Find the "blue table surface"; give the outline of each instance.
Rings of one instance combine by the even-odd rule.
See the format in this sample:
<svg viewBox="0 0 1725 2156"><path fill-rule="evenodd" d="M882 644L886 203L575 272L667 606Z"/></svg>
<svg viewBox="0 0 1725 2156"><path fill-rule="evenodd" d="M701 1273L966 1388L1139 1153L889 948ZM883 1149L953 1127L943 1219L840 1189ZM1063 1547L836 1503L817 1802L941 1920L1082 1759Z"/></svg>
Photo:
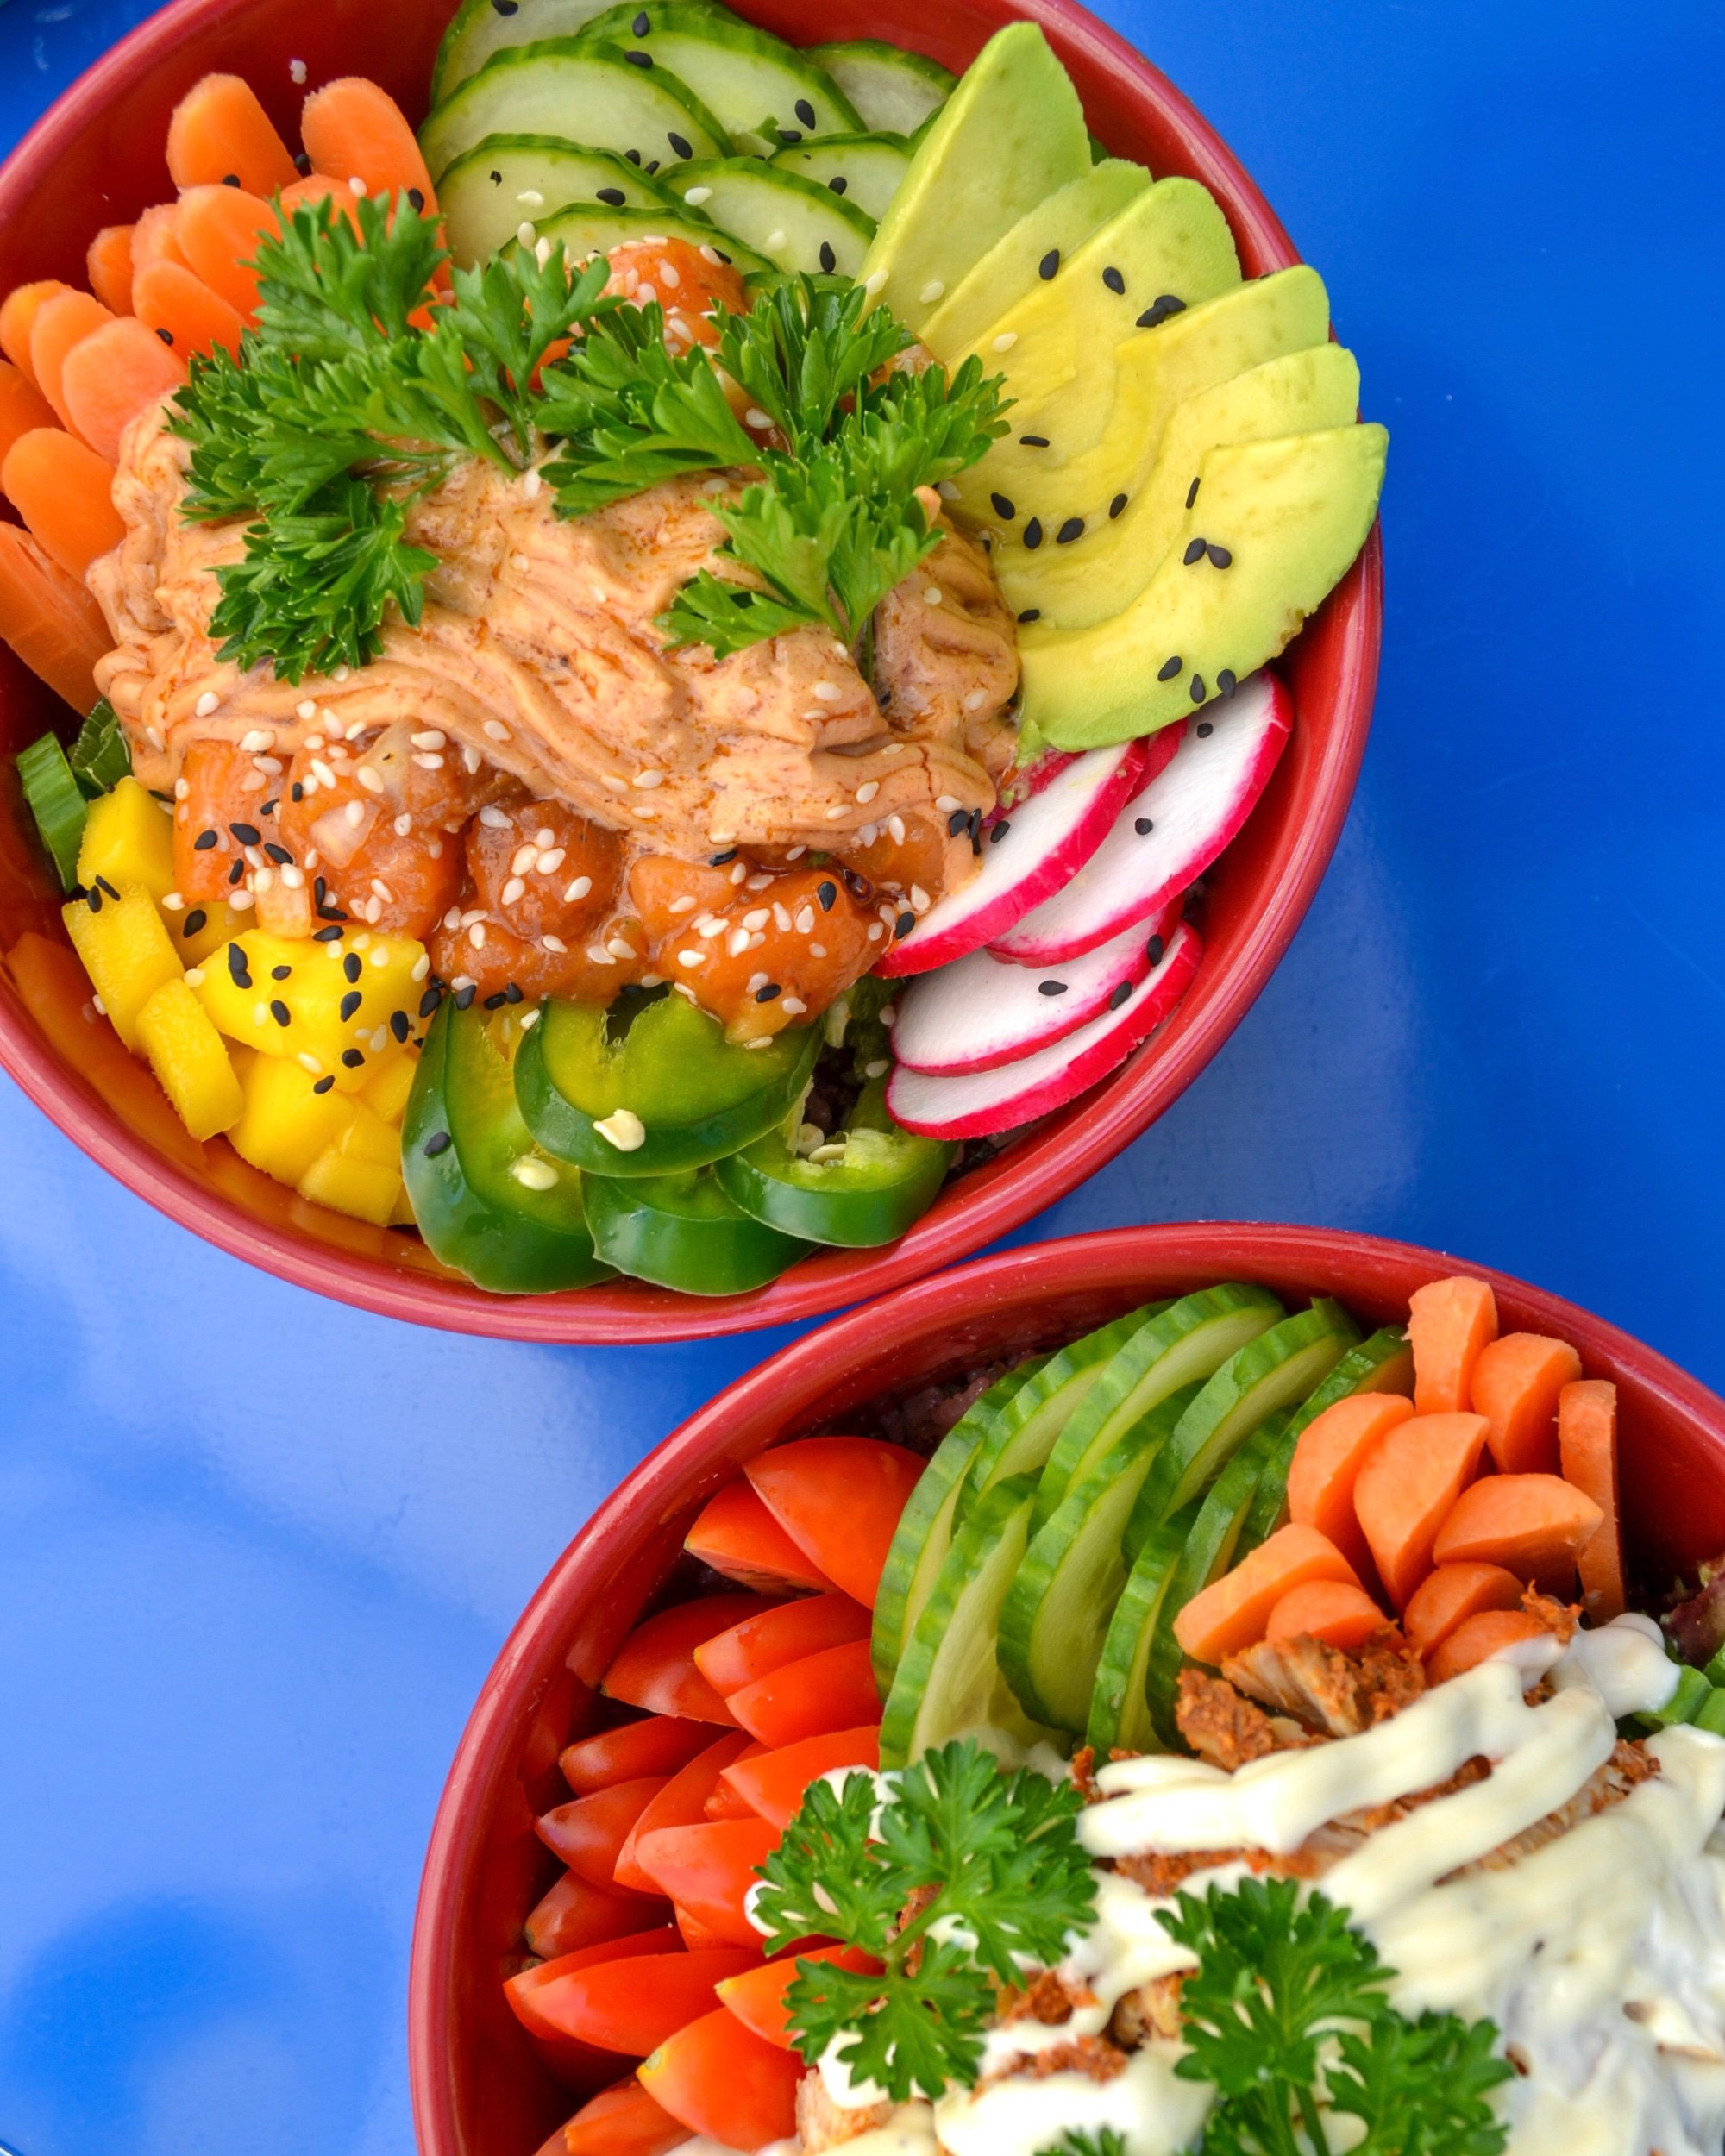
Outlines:
<svg viewBox="0 0 1725 2156"><path fill-rule="evenodd" d="M1328 287L1393 448L1384 515L1389 607L1383 674L1364 776L1332 870L1287 961L1229 1047L1162 1123L1026 1237L1153 1219L1244 1216L1336 1224L1440 1245L1534 1279L1611 1317L1717 1385L1725 1383L1720 1195L1725 1179L1725 848L1721 818L1718 354L1724 344L1718 113L1725 87L1725 18L1709 1L1116 0L1104 10L1194 97L1242 155ZM405 2155L412 2147L403 2044L407 1946L423 1849L448 1762L475 1692L519 1608L596 1501L674 1424L784 1336L640 1351L530 1349L414 1332L269 1281L197 1242L110 1181L0 1081L0 1144L13 1178L0 1207L0 2139L24 2156ZM0 10L0 137L8 141L145 9L136 0L16 0Z"/></svg>

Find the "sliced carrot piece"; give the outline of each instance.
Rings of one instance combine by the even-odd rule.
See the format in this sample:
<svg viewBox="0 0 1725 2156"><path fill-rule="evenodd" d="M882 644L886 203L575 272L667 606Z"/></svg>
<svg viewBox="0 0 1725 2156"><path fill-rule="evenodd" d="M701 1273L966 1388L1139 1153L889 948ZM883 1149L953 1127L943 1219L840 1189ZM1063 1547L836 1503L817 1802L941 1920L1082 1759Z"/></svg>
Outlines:
<svg viewBox="0 0 1725 2156"><path fill-rule="evenodd" d="M189 266L177 236L178 204L171 203L151 206L141 214L134 228L132 248L134 283L141 272L164 260Z"/></svg>
<svg viewBox="0 0 1725 2156"><path fill-rule="evenodd" d="M1328 1538L1310 1526L1290 1523L1269 1537L1228 1572L1188 1602L1175 1618L1175 1634L1182 1651L1195 1660L1213 1665L1264 1640L1270 1614L1285 1594L1309 1581L1326 1580L1359 1585L1352 1566Z"/></svg>
<svg viewBox="0 0 1725 2156"><path fill-rule="evenodd" d="M1548 1628L1527 1611L1495 1610L1478 1613L1467 1619L1435 1649L1427 1662L1427 1678L1433 1685L1461 1675L1504 1649L1525 1640L1550 1636Z"/></svg>
<svg viewBox="0 0 1725 2156"><path fill-rule="evenodd" d="M135 279L135 310L138 318L182 360L194 352L208 358L218 346L237 357L245 324L239 312L190 269L166 260L151 266Z"/></svg>
<svg viewBox="0 0 1725 2156"><path fill-rule="evenodd" d="M1393 1607L1402 1611L1432 1566L1437 1532L1477 1468L1488 1428L1482 1416L1457 1413L1418 1414L1391 1430L1363 1464L1355 1484L1356 1514Z"/></svg>
<svg viewBox="0 0 1725 2156"><path fill-rule="evenodd" d="M818 1735L776 1750L760 1752L751 1758L740 1758L723 1771L720 1784L732 1788L753 1811L782 1832L798 1809L810 1785L819 1777L848 1765L879 1769L879 1727L872 1724Z"/></svg>
<svg viewBox="0 0 1725 2156"><path fill-rule="evenodd" d="M116 315L130 313L133 271L133 225L110 225L99 231L87 250L86 264L89 285L97 299Z"/></svg>
<svg viewBox="0 0 1725 2156"><path fill-rule="evenodd" d="M1559 1395L1564 1386L1581 1378L1581 1362L1574 1349L1565 1342L1531 1333L1511 1333L1485 1344L1476 1361L1471 1384L1471 1407L1489 1420L1488 1448L1501 1473L1556 1473L1559 1465L1556 1418Z"/></svg>
<svg viewBox="0 0 1725 2156"><path fill-rule="evenodd" d="M29 378L10 361L0 361L0 459L3 456L24 433L56 423L53 412Z"/></svg>
<svg viewBox="0 0 1725 2156"><path fill-rule="evenodd" d="M37 381L30 350L35 320L47 303L75 289L58 279L43 279L15 288L0 306L0 349L34 385Z"/></svg>
<svg viewBox="0 0 1725 2156"><path fill-rule="evenodd" d="M654 1712L733 1726L735 1721L724 1702L694 1664L693 1650L704 1641L769 1607L757 1596L740 1594L706 1596L666 1609L644 1620L624 1641L601 1680L600 1689L606 1695Z"/></svg>
<svg viewBox="0 0 1725 2156"><path fill-rule="evenodd" d="M925 1463L905 1448L869 1438L838 1436L804 1439L775 1448L752 1460L744 1470L749 1480L794 1543L844 1591L872 1609L886 1556L904 1507Z"/></svg>
<svg viewBox="0 0 1725 2156"><path fill-rule="evenodd" d="M343 183L360 178L367 194L403 192L419 197L419 206L434 211L436 206L432 181L412 128L392 97L373 81L353 76L329 82L306 98L301 116L301 139L316 172Z"/></svg>
<svg viewBox="0 0 1725 2156"><path fill-rule="evenodd" d="M325 175L315 173L296 182L293 186L283 190L278 198L283 222L289 220L296 210L329 201L356 232L359 229L354 192L343 183L338 183Z"/></svg>
<svg viewBox="0 0 1725 2156"><path fill-rule="evenodd" d="M1276 1603L1268 1620L1265 1637L1271 1644L1307 1635L1345 1651L1352 1651L1388 1625L1389 1620L1364 1590L1345 1581L1312 1580L1293 1589Z"/></svg>
<svg viewBox="0 0 1725 2156"><path fill-rule="evenodd" d="M650 1802L622 1847L615 1869L615 1879L618 1885L648 1894L656 1890L652 1880L636 1861L636 1846L643 1834L670 1827L697 1824L704 1821L706 1802L717 1786L720 1772L751 1745L747 1733L739 1730L725 1734L672 1777L665 1788Z"/></svg>
<svg viewBox="0 0 1725 2156"><path fill-rule="evenodd" d="M1501 1565L1471 1561L1440 1564L1430 1572L1412 1595L1404 1612L1404 1626L1409 1643L1422 1656L1428 1655L1463 1623L1480 1612L1521 1608L1524 1592L1523 1583Z"/></svg>
<svg viewBox="0 0 1725 2156"><path fill-rule="evenodd" d="M175 218L175 235L189 266L248 323L255 319L258 294L257 273L246 266L254 259L263 239L279 234L280 222L273 204L248 191L216 185L190 188L179 198Z"/></svg>
<svg viewBox="0 0 1725 2156"><path fill-rule="evenodd" d="M623 1846L651 1799L667 1785L667 1777L647 1777L624 1783L556 1807L537 1819L535 1828L541 1840L570 1869L597 1885L608 1888L615 1885L615 1866Z"/></svg>
<svg viewBox="0 0 1725 2156"><path fill-rule="evenodd" d="M248 84L240 76L211 72L200 79L174 109L169 125L166 147L167 165L177 187L232 182L253 193L265 197L292 184L298 175L291 154Z"/></svg>
<svg viewBox="0 0 1725 2156"><path fill-rule="evenodd" d="M730 1695L726 1702L737 1723L768 1746L781 1747L837 1729L855 1727L880 1714L880 1698L872 1671L869 1642L859 1640L837 1646L782 1668Z"/></svg>
<svg viewBox="0 0 1725 2156"><path fill-rule="evenodd" d="M31 331L31 373L38 388L64 423L71 424L64 401L61 378L67 354L83 339L116 318L88 292L68 291L47 299L37 313Z"/></svg>
<svg viewBox="0 0 1725 2156"><path fill-rule="evenodd" d="M554 2134L538 2156L668 2156L668 2152L689 2138L689 2129L663 2109L633 2078L596 2096Z"/></svg>
<svg viewBox="0 0 1725 2156"><path fill-rule="evenodd" d="M1489 1284L1471 1276L1456 1276L1426 1284L1410 1295L1408 1332L1414 1362L1414 1401L1421 1415L1467 1411L1470 1407L1470 1384L1474 1363L1484 1345L1497 1336L1497 1319L1494 1294Z"/></svg>
<svg viewBox="0 0 1725 2156"><path fill-rule="evenodd" d="M542 1990L536 2001L538 2013L568 2036L599 2049L642 2059L688 2022L714 2010L716 1984L756 1967L762 1960L758 1943L754 1946L724 1946L692 1952L681 1947L652 1956L606 1960L601 1955Z"/></svg>
<svg viewBox="0 0 1725 2156"><path fill-rule="evenodd" d="M794 2047L785 1995L801 1972L800 1963L833 1964L858 1973L876 1973L882 1968L879 1961L856 1948L835 1945L807 1948L721 1981L716 1989L721 2003L756 2035L787 2052Z"/></svg>
<svg viewBox="0 0 1725 2156"><path fill-rule="evenodd" d="M1299 1437L1288 1481L1288 1512L1292 1521L1314 1527L1339 1548L1363 1578L1373 1570L1371 1554L1354 1511L1354 1489L1361 1466L1387 1432L1414 1415L1413 1401L1397 1394L1377 1393L1352 1395L1337 1401L1314 1418Z"/></svg>
<svg viewBox="0 0 1725 2156"><path fill-rule="evenodd" d="M1616 1435L1616 1388L1609 1381L1583 1379L1565 1385L1559 1397L1558 1422L1561 1467L1564 1477L1601 1507L1601 1526L1578 1551L1577 1560L1587 1614L1598 1624L1621 1614L1627 1606L1620 1521Z"/></svg>
<svg viewBox="0 0 1725 2156"><path fill-rule="evenodd" d="M790 1538L747 1481L738 1480L722 1488L703 1509L686 1537L684 1548L715 1570L741 1583L767 1592L789 1588L831 1589L831 1583Z"/></svg>
<svg viewBox="0 0 1725 2156"><path fill-rule="evenodd" d="M574 1741L560 1754L559 1765L572 1789L580 1796L645 1775L671 1775L714 1742L712 1725L667 1716L648 1716Z"/></svg>
<svg viewBox="0 0 1725 2156"><path fill-rule="evenodd" d="M28 534L11 524L0 524L0 635L22 661L72 707L85 714L96 699L93 668L111 648L111 639L99 606L84 585L59 567Z"/></svg>
<svg viewBox="0 0 1725 2156"><path fill-rule="evenodd" d="M1563 1592L1573 1579L1578 1553L1604 1520L1603 1509L1582 1490L1557 1476L1541 1473L1488 1476L1461 1493L1443 1522L1435 1539L1434 1553L1440 1563L1472 1561L1496 1564L1549 1592Z"/></svg>
<svg viewBox="0 0 1725 2156"><path fill-rule="evenodd" d="M593 1943L624 1937L657 1927L664 1921L664 1902L652 1896L599 1887L566 1870L524 1920L524 1934L531 1952L549 1959Z"/></svg>
<svg viewBox="0 0 1725 2156"><path fill-rule="evenodd" d="M57 426L33 429L16 441L0 467L0 485L34 536L66 573L81 579L93 560L114 548L124 536L125 525L112 501L113 467L76 436Z"/></svg>
<svg viewBox="0 0 1725 2156"><path fill-rule="evenodd" d="M676 2033L637 2070L641 2084L662 2108L697 2133L733 2150L754 2151L795 2133L797 2087L806 2070L800 2056L765 2042L722 2007Z"/></svg>
<svg viewBox="0 0 1725 2156"><path fill-rule="evenodd" d="M693 1652L697 1668L723 1696L781 1667L833 1646L870 1637L871 1614L861 1604L843 1595L831 1593L804 1600L788 1601L743 1622L698 1646Z"/></svg>
<svg viewBox="0 0 1725 2156"><path fill-rule="evenodd" d="M680 1951L681 1943L674 1927L667 1925L617 1940L596 1942L536 1965L505 1981L504 1990L511 2009L557 2072L590 2084L614 2068L616 2061L603 2050L572 2037L555 2017L560 1980L601 1960L612 1967L630 1958L663 1955Z"/></svg>
<svg viewBox="0 0 1725 2156"><path fill-rule="evenodd" d="M720 1939L737 1945L759 1945L759 1936L749 1921L744 1899L757 1878L757 1869L777 1846L780 1833L763 1820L703 1821L641 1833L636 1844L636 1860L658 1889Z"/></svg>
<svg viewBox="0 0 1725 2156"><path fill-rule="evenodd" d="M181 385L186 371L174 353L135 317L125 316L100 329L75 347L66 357L62 374L62 392L78 432L102 455L116 463L125 430L138 416Z"/></svg>

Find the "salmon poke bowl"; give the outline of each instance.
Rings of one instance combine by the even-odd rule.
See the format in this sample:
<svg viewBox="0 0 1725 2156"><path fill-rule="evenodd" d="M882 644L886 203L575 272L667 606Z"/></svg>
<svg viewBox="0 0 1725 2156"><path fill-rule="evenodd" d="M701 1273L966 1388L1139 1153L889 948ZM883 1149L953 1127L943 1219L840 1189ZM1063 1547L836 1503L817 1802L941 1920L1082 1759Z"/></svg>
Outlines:
<svg viewBox="0 0 1725 2156"><path fill-rule="evenodd" d="M740 1380L651 1455L569 1545L505 1645L462 1739L432 1835L413 1950L409 2046L422 2156L713 2156L716 2150L886 2156L1296 2152L1713 2152L1725 2120L1725 1404L1635 1341L1554 1297L1426 1250L1317 1230L1210 1225L1120 1231L993 1257L834 1320Z"/></svg>
<svg viewBox="0 0 1725 2156"><path fill-rule="evenodd" d="M0 1054L31 1094L105 1164L191 1225L288 1277L394 1313L493 1332L586 1339L728 1329L831 1308L975 1248L1077 1182L1158 1114L1239 1019L1298 923L1344 816L1369 717L1379 617L1373 528L1386 451L1324 291L1210 129L1147 65L1075 8L801 25L703 0L467 0L448 22L252 0L178 0L85 79L0 175L0 601L7 781Z"/></svg>

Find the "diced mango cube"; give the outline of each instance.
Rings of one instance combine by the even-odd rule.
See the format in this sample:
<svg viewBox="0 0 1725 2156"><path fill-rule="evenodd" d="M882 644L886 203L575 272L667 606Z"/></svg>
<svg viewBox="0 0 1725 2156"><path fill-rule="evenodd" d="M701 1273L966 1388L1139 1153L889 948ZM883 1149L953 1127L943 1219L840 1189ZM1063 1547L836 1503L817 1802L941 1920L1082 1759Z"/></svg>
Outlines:
<svg viewBox="0 0 1725 2156"><path fill-rule="evenodd" d="M387 1123L398 1126L404 1116L418 1065L417 1051L402 1048L371 1063L358 1096Z"/></svg>
<svg viewBox="0 0 1725 2156"><path fill-rule="evenodd" d="M399 1171L371 1160L352 1157L334 1146L321 1153L296 1185L302 1197L380 1226L389 1224L403 1187Z"/></svg>
<svg viewBox="0 0 1725 2156"><path fill-rule="evenodd" d="M350 1097L352 1117L337 1142L337 1150L347 1158L367 1161L399 1171L401 1155L400 1130L383 1119L361 1099Z"/></svg>
<svg viewBox="0 0 1725 2156"><path fill-rule="evenodd" d="M78 881L88 889L100 875L116 887L129 883L141 886L157 903L173 887L171 815L166 809L137 779L127 775L110 792L90 803L78 860Z"/></svg>
<svg viewBox="0 0 1725 2156"><path fill-rule="evenodd" d="M183 978L166 981L145 1002L136 1020L138 1037L152 1069L179 1117L195 1138L207 1139L229 1128L241 1116L245 1101L224 1041Z"/></svg>
<svg viewBox="0 0 1725 2156"><path fill-rule="evenodd" d="M253 1165L287 1185L296 1186L315 1159L327 1149L333 1149L344 1131L354 1109L350 1099L334 1088L320 1094L316 1089L319 1081L293 1060L259 1054L253 1058L241 1081L245 1101L240 1119L227 1133L236 1150Z"/></svg>
<svg viewBox="0 0 1725 2156"><path fill-rule="evenodd" d="M139 1045L136 1022L144 1004L163 982L181 978L182 969L148 892L139 884L119 884L117 899L93 887L90 899L72 901L61 909L68 933L111 1023L128 1048L136 1053Z"/></svg>
<svg viewBox="0 0 1725 2156"><path fill-rule="evenodd" d="M218 1030L272 1056L300 1060L313 1076L334 1075L337 1091L354 1093L365 1082L371 1064L422 1028L417 1014L429 961L420 943L363 929L327 943L274 937L251 928L231 938L201 966L197 992Z"/></svg>
<svg viewBox="0 0 1725 2156"><path fill-rule="evenodd" d="M240 924L241 918L218 901L163 909L163 918L174 947L188 969L201 966L229 939Z"/></svg>

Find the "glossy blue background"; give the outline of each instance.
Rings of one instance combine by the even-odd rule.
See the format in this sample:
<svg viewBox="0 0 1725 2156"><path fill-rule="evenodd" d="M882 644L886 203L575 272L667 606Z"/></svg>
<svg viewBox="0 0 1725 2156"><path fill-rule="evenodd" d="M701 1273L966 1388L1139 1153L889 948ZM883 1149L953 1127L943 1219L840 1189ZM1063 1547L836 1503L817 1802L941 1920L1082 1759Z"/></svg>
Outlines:
<svg viewBox="0 0 1725 2156"><path fill-rule="evenodd" d="M1719 1384L1725 977L1717 366L1724 339L1719 146L1725 23L1713 1L1115 0L1108 12L1215 120L1329 281L1336 320L1364 364L1366 411L1391 426L1385 669L1364 782L1330 876L1286 964L1228 1049L1164 1123L1035 1232L1213 1214L1333 1222L1444 1245L1529 1276L1606 1313ZM600 1495L658 1438L776 1339L640 1352L532 1350L419 1333L314 1300L203 1247L104 1178L0 1080L0 2138L25 2156L405 2156L411 2147L402 2040L406 1952L419 1862L443 1774L471 1700L515 1613ZM0 137L8 141L144 9L135 0L15 0L0 12Z"/></svg>

